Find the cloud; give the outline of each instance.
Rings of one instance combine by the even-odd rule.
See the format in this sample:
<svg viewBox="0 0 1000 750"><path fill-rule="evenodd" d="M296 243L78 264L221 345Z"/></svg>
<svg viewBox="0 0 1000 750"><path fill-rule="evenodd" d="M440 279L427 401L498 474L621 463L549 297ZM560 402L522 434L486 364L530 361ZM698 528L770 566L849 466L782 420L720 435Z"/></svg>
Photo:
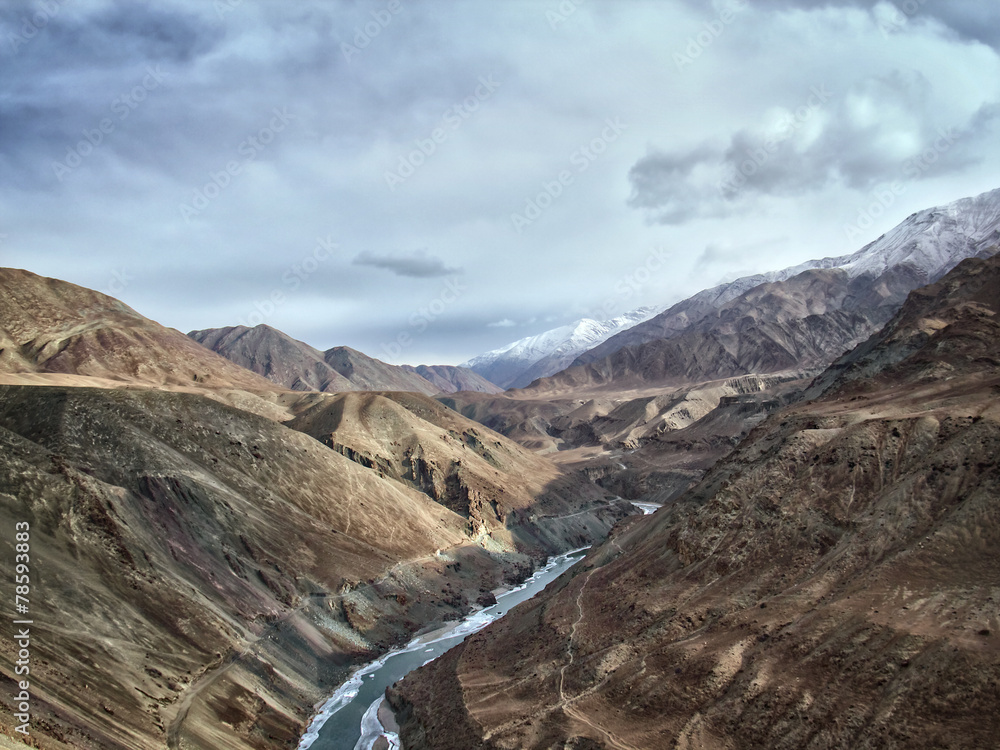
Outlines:
<svg viewBox="0 0 1000 750"><path fill-rule="evenodd" d="M713 183L717 183L720 175L718 164L720 154L718 149L708 145L703 145L686 153L666 153L654 150L635 164L627 174L633 190L628 202L631 207L646 209L656 216L658 222L667 224L680 223L698 216L709 216L718 214L720 209L710 207L715 200Z"/></svg>
<svg viewBox="0 0 1000 750"><path fill-rule="evenodd" d="M419 250L412 253L388 254L379 254L366 251L359 254L353 259L352 265L367 266L389 271L396 275L415 278L428 278L439 277L461 273L463 269L447 267L441 259L428 255L425 251Z"/></svg>
<svg viewBox="0 0 1000 750"><path fill-rule="evenodd" d="M995 104L985 105L969 114L955 113L940 116L940 105L926 76L916 71L893 70L886 74L864 77L839 94L823 85L813 86L798 106L769 108L758 123L734 130L726 140L702 145L685 152L666 152L653 149L633 165L628 174L632 189L627 205L644 210L656 224L681 224L695 219L737 215L751 209L759 197L790 197L838 186L864 192L891 181L919 179L956 172L983 161L981 142L990 136L998 112ZM930 151L937 151L929 161L922 158Z"/></svg>
<svg viewBox="0 0 1000 750"><path fill-rule="evenodd" d="M514 331L529 335L573 320L614 295L624 308L677 301L734 269L758 272L844 251L842 222L853 221L871 183L897 172L941 128L953 128L959 137L872 231L871 239L913 211L998 186L1000 58L988 45L1000 36L1000 5L977 0L921 1L901 22L879 29L879 18L893 18L886 0L751 0L689 66L679 72L674 58L733 0L587 1L563 23L549 24L547 3L453 3L444 14L434 3L406 3L356 56L341 51L372 21L372 5L351 0L298 0L294 3L102 0L3 0L0 4L0 228L0 261L103 290L123 269L132 281L120 296L142 313L183 330L231 324L266 306L275 289L287 298L267 322L322 349L343 343L375 355L402 330L413 336L404 359L460 361L505 344ZM515 234L508 218L567 168L574 178L528 232ZM675 264L626 297L614 286L652 247L673 248ZM571 158L592 144L610 116L629 124L619 140L581 171ZM390 192L384 175L417 148L428 158L406 185ZM815 86L826 84L833 98L795 128L788 125ZM470 292L439 312L435 289L460 271ZM751 153L776 136L777 150L748 174L738 172ZM439 143L432 134L459 104L468 116ZM480 75L503 84L487 104L473 99ZM329 237L341 247L314 267L317 237ZM276 109L296 118L275 137L267 129ZM425 308L436 317L417 334L409 316ZM212 197L192 222L179 208ZM742 252L776 236L786 234L788 242ZM151 69L164 75L154 88L143 83ZM242 149L251 136L264 148ZM67 175L54 166L77 162Z"/></svg>
<svg viewBox="0 0 1000 750"><path fill-rule="evenodd" d="M763 10L787 11L820 10L831 7L868 9L877 15L884 31L888 33L899 30L903 27L930 19L937 21L962 40L975 41L1000 49L1000 7L995 3L978 0L950 0L946 2L932 2L926 0L815 0L754 0L752 4L756 8ZM683 0L687 4L704 13L707 4L702 0Z"/></svg>
<svg viewBox="0 0 1000 750"><path fill-rule="evenodd" d="M505 318L498 321L492 322L487 324L487 327L494 328L508 328L513 327L517 324L514 321L508 318Z"/></svg>

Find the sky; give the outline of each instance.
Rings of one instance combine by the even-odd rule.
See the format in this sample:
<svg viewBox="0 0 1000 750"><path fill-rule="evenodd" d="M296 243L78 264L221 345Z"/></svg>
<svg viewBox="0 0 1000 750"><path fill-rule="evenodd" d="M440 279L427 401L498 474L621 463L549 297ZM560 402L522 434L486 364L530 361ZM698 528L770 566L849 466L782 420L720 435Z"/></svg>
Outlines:
<svg viewBox="0 0 1000 750"><path fill-rule="evenodd" d="M265 323L321 349L344 344L394 364L455 364L511 341L586 317L604 319L647 304L664 307L723 280L857 250L916 211L1000 187L1000 5L990 0L811 1L773 0L533 0L529 1L341 0L5 0L0 6L0 263L104 291L158 322L182 330Z"/></svg>

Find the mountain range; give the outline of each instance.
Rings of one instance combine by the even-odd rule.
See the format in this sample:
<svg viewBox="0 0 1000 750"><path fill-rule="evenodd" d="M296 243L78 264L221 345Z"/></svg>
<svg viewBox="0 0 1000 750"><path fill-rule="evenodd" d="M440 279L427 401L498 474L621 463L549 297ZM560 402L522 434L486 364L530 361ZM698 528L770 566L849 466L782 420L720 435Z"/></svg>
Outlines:
<svg viewBox="0 0 1000 750"><path fill-rule="evenodd" d="M485 366L528 386L505 391L466 367L389 365L343 346L322 352L267 325L177 332L98 292L17 269L0 269L0 516L5 527L30 526L32 742L43 749L294 748L314 709L354 669L422 631L470 613L555 553L593 544L584 561L498 622L392 687L390 697L407 749L499 748L990 747L1000 734L997 575L1000 430L1000 190L916 214L862 250L709 289L662 312L648 309L607 324L587 322L510 347ZM0 672L12 687L17 645L0 640ZM0 538L0 574L13 581L14 541ZM10 702L0 702L2 733L16 725ZM663 505L644 518L629 501Z"/></svg>
<svg viewBox="0 0 1000 750"><path fill-rule="evenodd" d="M890 323L823 373L809 389L814 397L775 411L688 491L650 517L622 523L585 560L525 605L398 683L390 691L404 746L413 750L528 748L689 748L992 747L999 735L1000 667L997 551L1000 547L997 499L1000 495L1000 257L964 260L939 282L912 293Z"/></svg>
<svg viewBox="0 0 1000 750"><path fill-rule="evenodd" d="M235 388L253 391L274 389L272 383L198 345L182 334L151 321L112 297L69 283L39 276L23 270L3 268L0 272L0 375L2 382L77 384L80 377L117 384L135 383L149 386Z"/></svg>
<svg viewBox="0 0 1000 750"><path fill-rule="evenodd" d="M431 392L442 390L416 373L335 349L316 374L343 377L352 390L336 394L285 387L236 364L172 329L166 328L106 295L18 269L0 269L0 518L4 529L30 528L31 740L42 748L253 748L294 746L312 710L356 665L379 655L425 626L465 615L499 586L520 581L545 557L601 539L633 507L588 480L457 414L422 393L355 393L356 388L418 385ZM18 645L6 638L0 644L0 672L11 685ZM1 539L3 576L13 581L14 536ZM302 371L297 360L283 367L274 348L269 377ZM6 736L17 723L10 702L0 704L0 726ZM478 376L428 369L435 379ZM288 338L264 330L270 343ZM4 746L25 747L4 737Z"/></svg>
<svg viewBox="0 0 1000 750"><path fill-rule="evenodd" d="M897 227L852 254L806 262L781 270L748 276L702 291L660 312L654 308L643 308L606 323L585 320L518 341L471 359L463 365L506 388L522 388L541 378L559 376L537 387L556 391L630 380L635 383L669 383L705 379L706 374L735 375L784 369L791 366L822 367L835 355L852 347L891 317L911 289L936 280L966 257L982 257L1000 242L1000 189L911 215ZM688 337L669 346L662 343L690 332Z"/></svg>
<svg viewBox="0 0 1000 750"><path fill-rule="evenodd" d="M885 306L891 316L912 289L937 280L964 258L981 256L1000 243L1000 189L962 200L914 213L893 229L852 254L810 261L778 271L746 277L703 291L673 306L651 319L619 333L580 356L574 364L587 364L610 356L622 349L677 335L762 284L781 283L807 271L830 269L842 270L844 284L861 293L852 294L835 303L839 309L852 310Z"/></svg>
<svg viewBox="0 0 1000 750"><path fill-rule="evenodd" d="M771 413L808 387L812 377L879 330L899 309L909 292L966 258L991 256L1000 246L1000 190L911 215L900 226L851 255L807 263L766 276L750 277L705 291L612 338L577 360L578 364L524 388L497 395L453 394L441 398L447 405L532 449L547 452L565 467L582 470L603 487L628 499L671 502L732 451L736 444ZM586 363L615 342L639 341Z"/></svg>
<svg viewBox="0 0 1000 750"><path fill-rule="evenodd" d="M254 372L276 384L292 390L311 390L325 392L364 390L412 391L426 394L449 393L461 390L495 393L503 390L468 369L449 366L395 366L376 360L344 345L320 351L269 326L261 324L251 328L242 326L197 330L187 334L191 339L246 369Z"/></svg>
<svg viewBox="0 0 1000 750"><path fill-rule="evenodd" d="M477 356L460 365L505 388L517 388L526 386L536 379L555 374L569 365L578 357L618 333L651 318L659 311L655 308L643 307L606 321L601 321L585 318L540 334L521 339L498 349Z"/></svg>

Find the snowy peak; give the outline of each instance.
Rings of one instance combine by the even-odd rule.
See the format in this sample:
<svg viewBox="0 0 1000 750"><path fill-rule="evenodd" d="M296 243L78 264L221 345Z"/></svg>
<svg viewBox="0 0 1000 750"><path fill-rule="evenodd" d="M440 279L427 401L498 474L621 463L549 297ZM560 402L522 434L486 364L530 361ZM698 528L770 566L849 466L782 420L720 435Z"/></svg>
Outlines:
<svg viewBox="0 0 1000 750"><path fill-rule="evenodd" d="M884 279L900 293L924 284L935 282L961 261L970 257L985 257L1000 241L1000 188L980 195L915 213L885 234L852 254L813 260L780 270L744 277L700 292L676 304L650 320L623 330L580 356L578 364L593 362L613 354L621 349L673 337L761 284L785 282L809 270L840 269L851 279L859 279L862 286L877 286L877 280ZM904 277L907 290L898 287ZM893 275L898 277L895 283L890 280Z"/></svg>
<svg viewBox="0 0 1000 750"><path fill-rule="evenodd" d="M891 306L900 303L910 289L936 281L966 257L985 257L1000 241L1000 188L983 194L913 214L887 233L852 254L807 261L784 269L744 277L702 291L668 308L643 308L606 322L585 319L518 341L471 359L463 365L504 388L525 387L537 378L548 377L574 364L586 364L609 356L623 348L672 338L763 284L786 282L809 270L840 269L851 279L859 280L855 290L858 305L870 301L860 290L885 287L882 302Z"/></svg>
<svg viewBox="0 0 1000 750"><path fill-rule="evenodd" d="M889 232L852 255L836 259L836 266L844 269L853 277L867 274L878 276L897 266L908 265L924 273L930 281L937 280L964 258L978 255L989 246L1000 241L1000 189L974 197L963 199L947 205L915 213Z"/></svg>
<svg viewBox="0 0 1000 750"><path fill-rule="evenodd" d="M741 278L699 293L696 297L704 296L718 306L761 284L787 280L807 270L841 268L852 278L868 275L877 277L896 267L908 266L932 281L937 280L963 259L977 255L1000 240L1000 188L986 193L915 213L888 232L852 254L809 261L784 269Z"/></svg>
<svg viewBox="0 0 1000 750"><path fill-rule="evenodd" d="M473 371L504 388L521 387L540 377L551 375L561 370L578 356L623 330L649 319L659 312L659 308L643 307L606 321L598 321L587 318L525 338L473 358L460 365Z"/></svg>

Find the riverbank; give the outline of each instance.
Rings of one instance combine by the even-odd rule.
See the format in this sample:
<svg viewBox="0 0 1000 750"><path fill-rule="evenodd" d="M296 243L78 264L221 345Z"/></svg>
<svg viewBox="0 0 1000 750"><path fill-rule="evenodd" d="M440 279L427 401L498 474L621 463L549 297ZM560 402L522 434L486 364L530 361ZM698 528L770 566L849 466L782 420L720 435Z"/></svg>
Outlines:
<svg viewBox="0 0 1000 750"><path fill-rule="evenodd" d="M299 749L327 750L354 749L360 739L362 748L372 748L380 736L385 740L384 747L392 747L398 741L388 713L379 711L386 689L405 677L409 672L431 661L472 635L504 616L512 608L534 596L582 558L587 548L581 548L551 558L522 583L497 597L497 604L476 610L457 622L413 638L406 646L392 651L355 671L318 710L299 743Z"/></svg>

